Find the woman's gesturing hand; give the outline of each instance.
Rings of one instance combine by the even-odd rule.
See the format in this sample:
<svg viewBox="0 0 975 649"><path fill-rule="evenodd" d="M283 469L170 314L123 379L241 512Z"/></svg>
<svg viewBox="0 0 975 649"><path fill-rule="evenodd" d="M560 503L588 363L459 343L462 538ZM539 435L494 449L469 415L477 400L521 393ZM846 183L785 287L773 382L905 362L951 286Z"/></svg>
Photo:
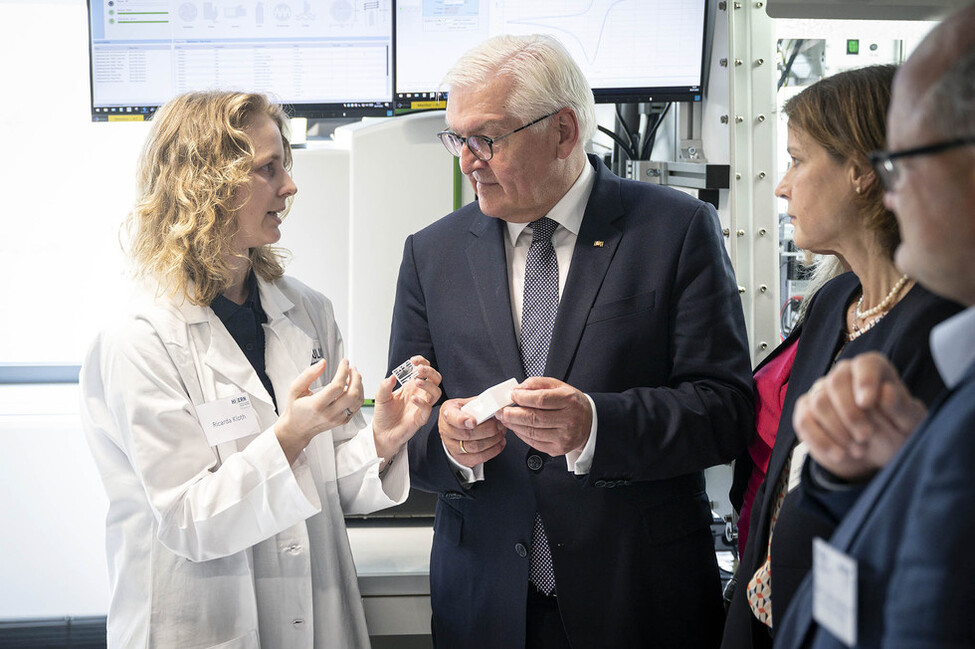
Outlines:
<svg viewBox="0 0 975 649"><path fill-rule="evenodd" d="M315 392L311 391L310 386L324 372L326 365L325 359L312 365L299 375L290 387L285 406L275 428L278 439L289 461L293 463L299 454L317 434L348 422L361 407L363 402L362 375L343 358L330 384Z"/></svg>

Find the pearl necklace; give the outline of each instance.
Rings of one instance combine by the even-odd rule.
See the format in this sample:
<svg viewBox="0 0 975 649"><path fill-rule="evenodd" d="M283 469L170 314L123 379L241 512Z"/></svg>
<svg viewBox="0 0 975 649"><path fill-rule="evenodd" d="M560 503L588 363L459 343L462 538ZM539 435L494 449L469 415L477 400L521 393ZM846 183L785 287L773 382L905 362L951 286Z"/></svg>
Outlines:
<svg viewBox="0 0 975 649"><path fill-rule="evenodd" d="M871 329L878 323L881 321L886 314L884 313L869 322L862 327L861 327L854 321L853 329L850 333L846 334L847 341L852 342Z"/></svg>
<svg viewBox="0 0 975 649"><path fill-rule="evenodd" d="M887 312L894 302L902 289L909 279L907 275L902 275L885 298L876 306L871 308L864 312L860 310L863 300L863 293L859 298L854 311L855 318L853 324L853 330L847 336L847 341L852 341L859 337L872 328L884 318ZM862 320L878 313L881 314L862 327L857 323Z"/></svg>
<svg viewBox="0 0 975 649"><path fill-rule="evenodd" d="M884 299L877 305L865 311L861 312L860 308L862 304L864 296L862 291L855 308L855 319L862 320L875 314L888 309L908 280L908 276L905 274L898 280Z"/></svg>

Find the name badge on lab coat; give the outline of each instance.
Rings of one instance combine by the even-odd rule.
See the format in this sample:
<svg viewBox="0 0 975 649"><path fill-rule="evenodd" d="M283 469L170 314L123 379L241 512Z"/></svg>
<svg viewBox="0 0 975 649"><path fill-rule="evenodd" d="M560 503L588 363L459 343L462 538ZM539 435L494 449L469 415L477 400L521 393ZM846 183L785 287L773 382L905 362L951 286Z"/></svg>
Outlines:
<svg viewBox="0 0 975 649"><path fill-rule="evenodd" d="M196 406L197 415L202 426L209 444L214 446L241 438L261 433L257 415L248 397L244 392L230 397L216 400Z"/></svg>

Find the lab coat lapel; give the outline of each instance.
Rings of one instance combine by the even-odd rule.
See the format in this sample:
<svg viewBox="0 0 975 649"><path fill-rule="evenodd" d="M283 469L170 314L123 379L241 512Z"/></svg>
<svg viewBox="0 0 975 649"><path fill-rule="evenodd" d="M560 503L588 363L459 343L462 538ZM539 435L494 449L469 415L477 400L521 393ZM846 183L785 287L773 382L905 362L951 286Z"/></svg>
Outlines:
<svg viewBox="0 0 975 649"><path fill-rule="evenodd" d="M202 360L202 367L198 372L205 402L232 395L216 394L212 379L217 375L221 376L229 382L264 404L273 408L272 400L241 350L219 318L211 308L192 304L186 301L175 305L188 329L195 357ZM259 413L262 417L266 414L259 407ZM256 408L261 404L255 403Z"/></svg>
<svg viewBox="0 0 975 649"><path fill-rule="evenodd" d="M206 312L206 324L193 325L209 327L209 343L204 354L204 363L215 374L221 375L228 381L267 406L273 407L272 399L238 345L213 310L208 308Z"/></svg>
<svg viewBox="0 0 975 649"><path fill-rule="evenodd" d="M612 176L601 162L596 162L596 180L587 205L573 253L570 269L561 298L546 364L545 375L562 380L566 379L591 310L622 236L622 231L613 223L624 214L620 196L619 179Z"/></svg>
<svg viewBox="0 0 975 649"><path fill-rule="evenodd" d="M204 403L233 396L227 389L220 389L220 382L217 377L221 377L235 389L246 392L250 397L262 429L270 425L276 418L272 400L244 354L213 310L207 307L197 306L185 302L177 307L188 327L194 353L202 362L197 372ZM218 462L222 462L238 451L243 449L255 436L251 435L216 445Z"/></svg>
<svg viewBox="0 0 975 649"><path fill-rule="evenodd" d="M266 327L266 370L273 386L279 402L285 398L293 381L311 364L316 345L315 341L285 314L295 306L275 284L258 279L262 307L268 319ZM329 363L335 363L335 359L328 359ZM321 340L316 343L320 348Z"/></svg>
<svg viewBox="0 0 975 649"><path fill-rule="evenodd" d="M466 250L475 288L480 304L483 330L487 332L497 357L500 361L504 376L525 379L524 371L513 325L507 271L506 255L503 241L505 222L479 213L472 224L470 231L474 236ZM461 316L468 317L469 313Z"/></svg>
<svg viewBox="0 0 975 649"><path fill-rule="evenodd" d="M299 327L288 313L298 307L280 290L277 284L266 282L258 278L262 307L268 319L265 329L266 351L266 370L274 389L279 407L284 407L292 382L316 359L321 358L323 341L314 339ZM322 442L333 439L334 430L319 434L304 450L309 463L320 484L335 481L335 462L331 444ZM325 375L311 384L314 388L330 378L327 367ZM326 492L319 490L323 503L327 498ZM338 359L328 358L329 364L337 364Z"/></svg>

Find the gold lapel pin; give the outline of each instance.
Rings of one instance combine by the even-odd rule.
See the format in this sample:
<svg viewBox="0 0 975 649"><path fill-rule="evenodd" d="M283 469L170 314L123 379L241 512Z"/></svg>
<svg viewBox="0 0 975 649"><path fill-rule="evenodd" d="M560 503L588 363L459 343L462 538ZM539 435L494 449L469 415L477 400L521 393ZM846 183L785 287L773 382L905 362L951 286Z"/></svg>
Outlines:
<svg viewBox="0 0 975 649"><path fill-rule="evenodd" d="M596 247L603 247L604 245L604 241L600 240L597 240L593 242L593 246Z"/></svg>

